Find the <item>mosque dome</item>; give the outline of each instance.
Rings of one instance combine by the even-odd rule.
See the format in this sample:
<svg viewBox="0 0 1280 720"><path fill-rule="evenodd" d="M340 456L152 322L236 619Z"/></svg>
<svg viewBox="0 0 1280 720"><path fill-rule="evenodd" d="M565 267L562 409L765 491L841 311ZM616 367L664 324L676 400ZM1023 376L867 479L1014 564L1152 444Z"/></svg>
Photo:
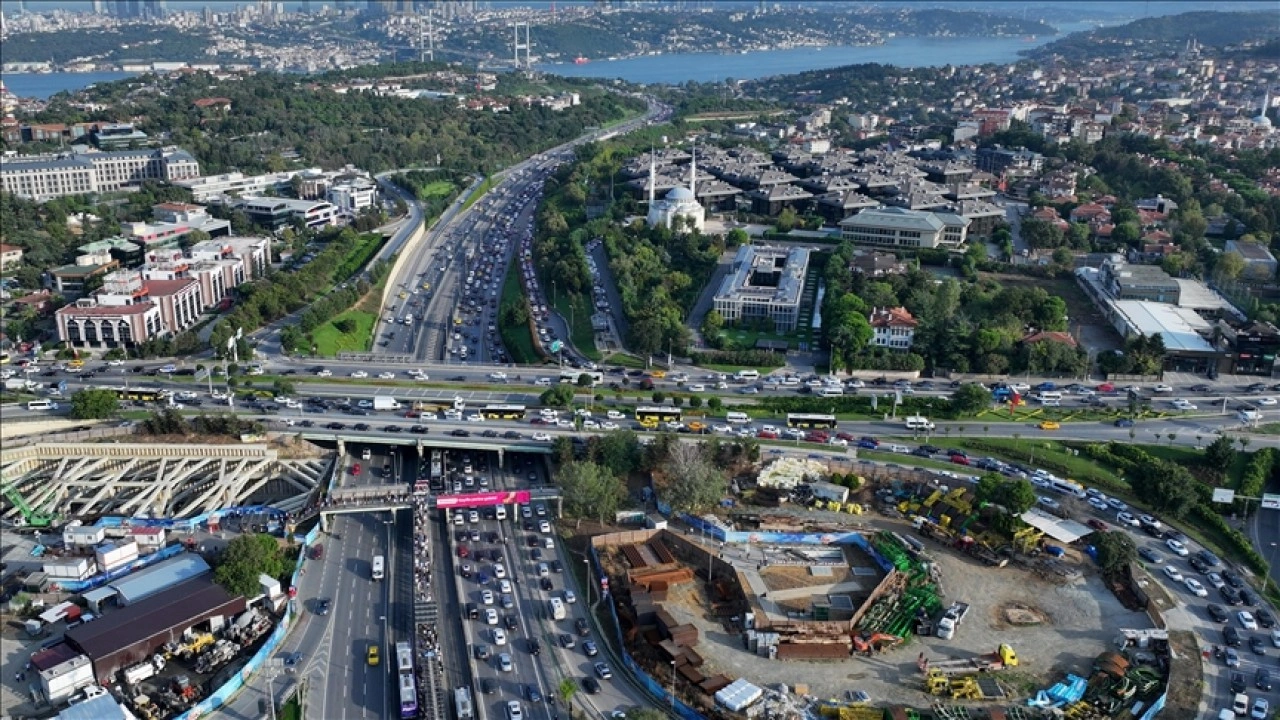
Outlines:
<svg viewBox="0 0 1280 720"><path fill-rule="evenodd" d="M666 195L666 200L679 201L696 201L693 192L687 188L679 186L669 191Z"/></svg>
<svg viewBox="0 0 1280 720"><path fill-rule="evenodd" d="M1264 114L1260 114L1252 120L1256 126L1267 128L1272 127L1272 122L1268 116Z"/></svg>

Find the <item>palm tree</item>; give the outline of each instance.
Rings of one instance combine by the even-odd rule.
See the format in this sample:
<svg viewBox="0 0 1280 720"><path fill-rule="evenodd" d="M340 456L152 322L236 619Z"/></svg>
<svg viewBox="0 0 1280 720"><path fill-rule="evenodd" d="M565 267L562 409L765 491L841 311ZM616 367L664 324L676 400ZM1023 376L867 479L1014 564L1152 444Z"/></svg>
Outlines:
<svg viewBox="0 0 1280 720"><path fill-rule="evenodd" d="M1167 437L1171 445L1173 444L1177 437L1176 433L1171 432L1167 434Z"/></svg>
<svg viewBox="0 0 1280 720"><path fill-rule="evenodd" d="M984 425L983 428L984 436L989 436L990 426L988 425Z"/></svg>

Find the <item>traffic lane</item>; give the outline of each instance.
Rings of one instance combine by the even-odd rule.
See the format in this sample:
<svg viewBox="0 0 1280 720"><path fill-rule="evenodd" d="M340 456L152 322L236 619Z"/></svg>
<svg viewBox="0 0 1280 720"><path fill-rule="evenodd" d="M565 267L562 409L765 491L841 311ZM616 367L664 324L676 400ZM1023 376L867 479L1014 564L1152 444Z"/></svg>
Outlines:
<svg viewBox="0 0 1280 720"><path fill-rule="evenodd" d="M367 655L369 645L377 645L386 663L385 640L379 615L386 611L383 603L383 584L373 581L370 576L371 557L379 554L386 555L386 531L378 513L333 517L333 527L342 540L343 557L334 557L337 571L326 575L325 588L333 603L329 621L332 630L331 655L324 678L324 704L320 709L321 716L362 717L384 717L386 677L383 666L368 666Z"/></svg>

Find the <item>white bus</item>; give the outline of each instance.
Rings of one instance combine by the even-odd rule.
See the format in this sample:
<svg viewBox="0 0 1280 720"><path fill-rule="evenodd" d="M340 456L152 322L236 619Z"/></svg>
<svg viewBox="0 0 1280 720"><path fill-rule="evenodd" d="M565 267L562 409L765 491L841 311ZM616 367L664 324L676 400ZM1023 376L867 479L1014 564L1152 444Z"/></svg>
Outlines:
<svg viewBox="0 0 1280 720"><path fill-rule="evenodd" d="M560 375L560 382L568 384L577 384L583 374L588 375L592 386L602 383L604 379L603 373L598 371L571 369L567 370L563 370Z"/></svg>
<svg viewBox="0 0 1280 720"><path fill-rule="evenodd" d="M730 424L747 424L751 422L751 418L746 413L737 411L731 411L726 413L726 421Z"/></svg>
<svg viewBox="0 0 1280 720"><path fill-rule="evenodd" d="M460 687L455 690L454 700L456 716L457 720L470 720L473 716L473 711L470 688Z"/></svg>
<svg viewBox="0 0 1280 720"><path fill-rule="evenodd" d="M384 579L384 556L378 555L373 558L372 567L372 579L376 581Z"/></svg>
<svg viewBox="0 0 1280 720"><path fill-rule="evenodd" d="M1082 485L1074 481L1055 478L1050 481L1050 487L1057 492L1064 494L1068 494L1080 498L1086 497L1086 490Z"/></svg>
<svg viewBox="0 0 1280 720"><path fill-rule="evenodd" d="M1044 406L1055 407L1060 406L1062 398L1062 393L1054 391L1048 391L1044 392L1040 392L1036 397L1039 402Z"/></svg>
<svg viewBox="0 0 1280 720"><path fill-rule="evenodd" d="M844 388L838 385L834 386L824 385L823 387L815 389L814 392L821 397L836 397L844 395Z"/></svg>
<svg viewBox="0 0 1280 720"><path fill-rule="evenodd" d="M922 416L910 416L905 419L905 425L907 429L916 431L920 430L931 431L935 428L934 423Z"/></svg>
<svg viewBox="0 0 1280 720"><path fill-rule="evenodd" d="M734 375L735 380L740 381L753 381L759 379L759 372L754 369L744 369L736 372Z"/></svg>

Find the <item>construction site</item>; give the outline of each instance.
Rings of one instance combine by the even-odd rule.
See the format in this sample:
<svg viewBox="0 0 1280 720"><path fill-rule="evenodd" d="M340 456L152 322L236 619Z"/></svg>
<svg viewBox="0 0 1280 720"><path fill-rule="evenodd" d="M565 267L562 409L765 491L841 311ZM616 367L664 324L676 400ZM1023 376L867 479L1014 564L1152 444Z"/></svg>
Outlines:
<svg viewBox="0 0 1280 720"><path fill-rule="evenodd" d="M1080 718L1139 717L1164 691L1169 670L1169 641L1145 613L1124 607L1094 573L1081 546L1060 543L1032 525L1005 535L997 533L967 484L954 490L925 477L917 482L899 479L864 488L860 497L842 500L834 511L828 499L815 497L805 507L690 519L691 528L626 532L594 537L592 543L606 573L626 649L654 678L674 678L675 695L695 709L726 708L718 693L737 677L759 686L758 704L765 714L813 713L849 720L868 718ZM856 518L846 508L857 501Z"/></svg>

